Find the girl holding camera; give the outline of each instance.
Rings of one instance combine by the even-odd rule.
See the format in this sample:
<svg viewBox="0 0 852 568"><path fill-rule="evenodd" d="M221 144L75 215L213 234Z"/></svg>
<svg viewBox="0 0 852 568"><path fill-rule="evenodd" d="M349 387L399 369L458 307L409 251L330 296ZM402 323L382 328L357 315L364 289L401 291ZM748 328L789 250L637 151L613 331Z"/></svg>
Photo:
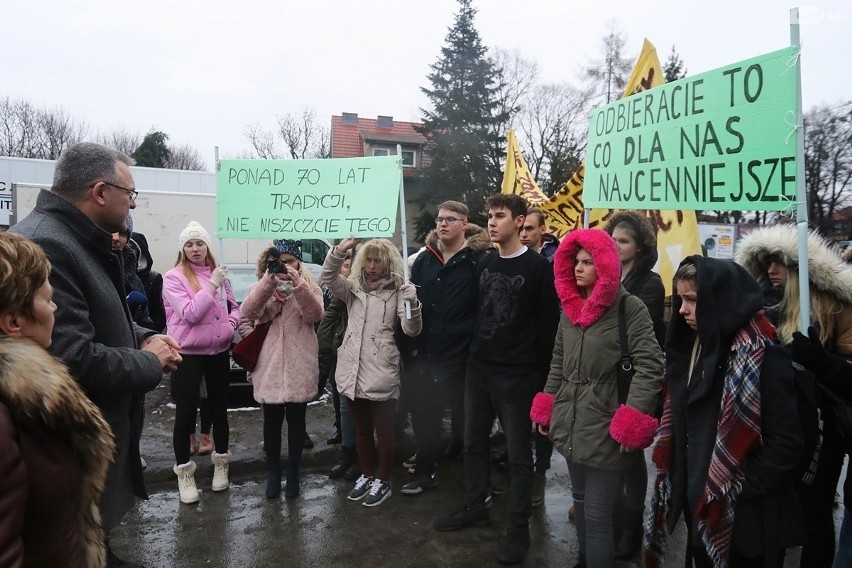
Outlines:
<svg viewBox="0 0 852 568"><path fill-rule="evenodd" d="M255 325L272 321L251 376L255 399L262 405L264 445L268 470L266 493L268 499L278 498L281 490L281 442L283 421L287 419L288 454L285 496L291 499L299 495L299 467L304 446L307 403L316 397L318 386L318 345L314 325L321 319L323 312L322 293L318 285L314 283L301 261L301 241L282 239L273 241L274 245L263 252L258 259L256 273L259 280L248 293L241 307L243 316L239 330L244 337Z"/></svg>

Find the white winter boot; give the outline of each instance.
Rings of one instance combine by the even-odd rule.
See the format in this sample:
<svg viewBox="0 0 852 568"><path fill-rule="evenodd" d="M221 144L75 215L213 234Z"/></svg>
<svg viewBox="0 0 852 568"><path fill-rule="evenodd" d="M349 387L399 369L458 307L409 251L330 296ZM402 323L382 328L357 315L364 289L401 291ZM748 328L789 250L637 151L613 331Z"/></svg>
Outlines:
<svg viewBox="0 0 852 568"><path fill-rule="evenodd" d="M212 483L212 490L215 492L223 491L229 488L229 480L228 476L229 472L229 466L230 452L221 454L214 451L211 455L211 459L214 466L214 473Z"/></svg>
<svg viewBox="0 0 852 568"><path fill-rule="evenodd" d="M180 501L186 504L192 504L199 501L199 494L195 483L194 476L196 469L196 464L191 460L186 463L181 465L175 465L173 469L178 478Z"/></svg>

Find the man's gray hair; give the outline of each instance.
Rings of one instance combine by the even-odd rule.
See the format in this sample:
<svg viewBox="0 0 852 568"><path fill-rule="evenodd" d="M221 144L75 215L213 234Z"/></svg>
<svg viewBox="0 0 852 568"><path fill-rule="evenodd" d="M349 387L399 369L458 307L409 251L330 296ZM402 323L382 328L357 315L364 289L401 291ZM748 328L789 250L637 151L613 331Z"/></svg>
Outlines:
<svg viewBox="0 0 852 568"><path fill-rule="evenodd" d="M99 181L114 181L116 174L116 162L122 162L129 166L134 165L136 161L119 151L93 142L81 142L68 147L60 156L56 164L51 190L71 200L80 199L91 185Z"/></svg>

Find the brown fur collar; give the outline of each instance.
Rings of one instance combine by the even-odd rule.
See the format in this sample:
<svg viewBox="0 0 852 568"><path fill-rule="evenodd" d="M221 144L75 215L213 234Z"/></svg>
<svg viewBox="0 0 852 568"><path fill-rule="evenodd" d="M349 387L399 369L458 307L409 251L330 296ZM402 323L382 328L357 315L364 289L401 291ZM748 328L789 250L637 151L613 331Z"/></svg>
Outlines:
<svg viewBox="0 0 852 568"><path fill-rule="evenodd" d="M105 485L109 463L113 460L114 444L112 433L100 410L90 401L76 381L69 374L65 366L39 346L28 340L0 336L0 399L6 403L15 420L40 418L47 428L66 438L80 460L83 470L82 496L79 520L88 566L106 566L106 552L98 502Z"/></svg>
<svg viewBox="0 0 852 568"><path fill-rule="evenodd" d="M465 229L465 243L463 248L469 248L475 252L481 252L490 248L492 244L486 230L475 224L469 223ZM440 250L438 237L436 230L432 230L428 235L426 239L426 246L435 250Z"/></svg>

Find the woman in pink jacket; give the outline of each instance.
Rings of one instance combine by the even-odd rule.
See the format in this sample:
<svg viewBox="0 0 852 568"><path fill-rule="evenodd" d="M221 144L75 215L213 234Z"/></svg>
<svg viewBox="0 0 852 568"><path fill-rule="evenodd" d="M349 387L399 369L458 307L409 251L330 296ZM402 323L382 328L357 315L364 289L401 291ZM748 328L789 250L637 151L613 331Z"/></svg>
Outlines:
<svg viewBox="0 0 852 568"><path fill-rule="evenodd" d="M192 221L181 233L179 239L181 248L175 267L164 275L163 297L166 313L168 334L177 340L181 347L182 361L173 373L173 391L176 407L173 443L176 460L174 471L178 477L181 502L189 504L197 502L199 497L194 478L196 464L190 460L188 438L194 430L199 399L199 388L202 377L205 381L213 423L214 450L211 456L214 467L212 491L223 491L228 488L229 440L229 428L227 414L227 396L230 368L228 349L240 318L239 309L227 278L227 267L217 264L209 249L210 235L199 223ZM224 307L221 296L223 284L227 300Z"/></svg>
<svg viewBox="0 0 852 568"><path fill-rule="evenodd" d="M299 466L305 441L305 426L307 403L315 398L318 390L318 347L314 324L321 319L323 312L322 293L301 262L301 241L275 240L273 246L264 251L258 259L256 272L259 282L252 287L243 302L240 332L244 336L258 324L272 321L251 376L255 399L262 404L264 445L268 469L266 495L268 499L278 498L281 490L281 441L283 421L287 418L288 438L288 452L285 497L292 498L299 495Z"/></svg>

